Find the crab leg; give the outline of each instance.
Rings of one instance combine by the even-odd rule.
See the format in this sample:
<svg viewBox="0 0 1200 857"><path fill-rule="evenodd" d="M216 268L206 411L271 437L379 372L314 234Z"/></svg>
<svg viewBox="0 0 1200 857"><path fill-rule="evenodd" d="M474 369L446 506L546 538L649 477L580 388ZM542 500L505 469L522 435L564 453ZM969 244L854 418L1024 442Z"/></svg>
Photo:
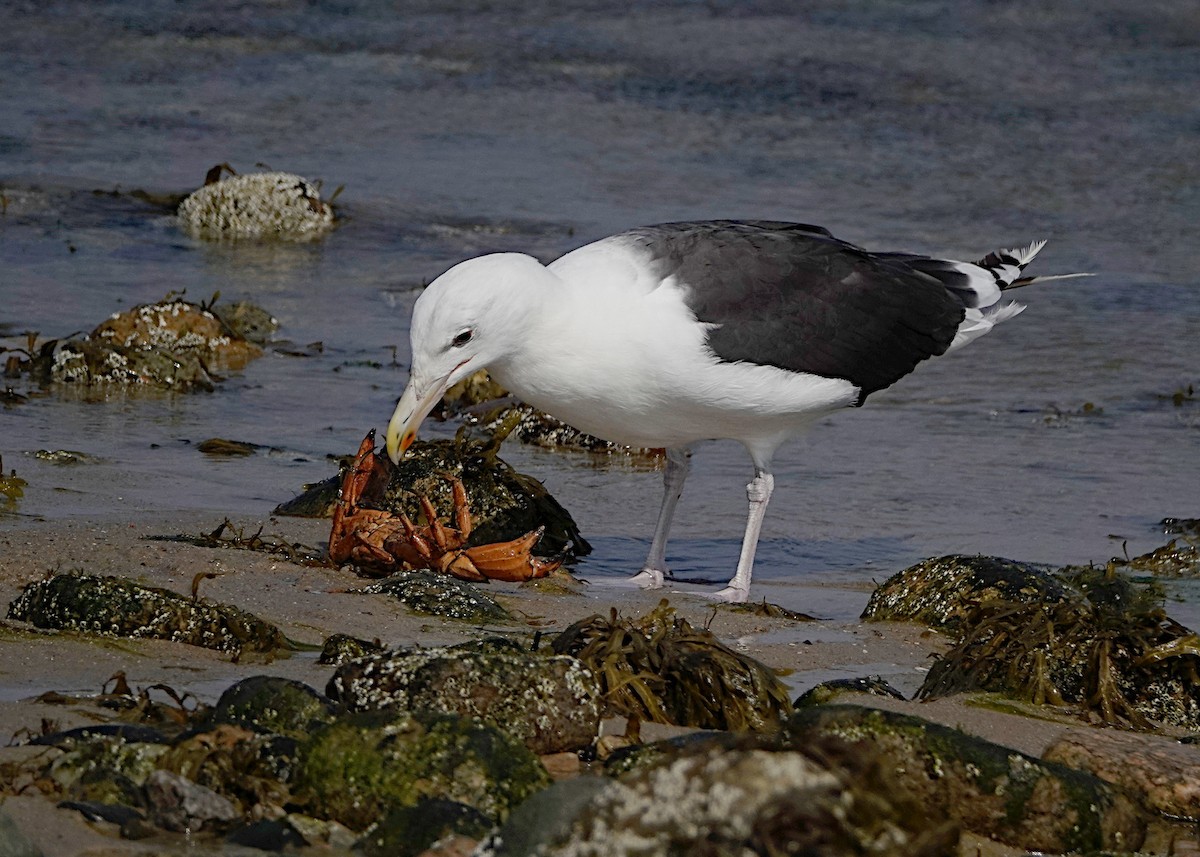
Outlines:
<svg viewBox="0 0 1200 857"><path fill-rule="evenodd" d="M472 547L462 552L475 569L490 579L518 582L547 576L561 565L561 560L542 561L532 556L531 551L544 532L543 526L515 540Z"/></svg>

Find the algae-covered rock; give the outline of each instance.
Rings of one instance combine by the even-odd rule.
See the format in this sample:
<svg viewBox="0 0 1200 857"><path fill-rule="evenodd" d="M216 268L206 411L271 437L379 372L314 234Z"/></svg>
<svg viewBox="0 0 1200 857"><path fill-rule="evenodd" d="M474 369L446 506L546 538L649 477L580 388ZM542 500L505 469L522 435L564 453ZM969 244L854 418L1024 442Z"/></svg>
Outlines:
<svg viewBox="0 0 1200 857"><path fill-rule="evenodd" d="M400 650L353 661L338 668L326 691L352 712L388 708L404 711L423 711L468 716L482 720L518 738L538 755L585 748L593 742L599 727L599 687L593 675L577 659L565 656L550 657L516 651L471 651L463 646Z"/></svg>
<svg viewBox="0 0 1200 857"><path fill-rule="evenodd" d="M1089 774L1054 763L1045 762L952 729L911 716L848 705L828 705L799 711L789 722L781 740L796 748L832 738L842 746L824 744L831 756L851 757L865 753L877 754L892 777L891 788L931 811L941 813L960 823L964 829L1022 849L1058 853L1066 851L1136 851L1145 836L1146 818L1134 799Z"/></svg>
<svg viewBox="0 0 1200 857"><path fill-rule="evenodd" d="M453 801L441 799L424 799L413 806L400 808L392 811L356 844L356 848L367 857L418 857L435 843L455 834L474 840L482 839L494 826L493 822L473 807Z"/></svg>
<svg viewBox="0 0 1200 857"><path fill-rule="evenodd" d="M276 626L238 608L201 599L195 600L166 589L147 586L126 578L69 573L29 584L9 606L8 618L29 622L37 627L70 630L109 636L164 639L222 651L276 652L290 650L293 646Z"/></svg>
<svg viewBox="0 0 1200 857"><path fill-rule="evenodd" d="M258 730L302 739L317 725L331 721L334 716L334 705L332 701L304 683L280 677L261 675L243 679L226 689L208 715L208 722L212 724L247 724Z"/></svg>
<svg viewBox="0 0 1200 857"><path fill-rule="evenodd" d="M962 622L976 602L1000 599L1012 602L1051 602L1065 599L1068 593L1064 585L1044 571L1033 566L996 557L957 555L925 560L892 576L874 591L862 615L865 620L883 621L887 620L920 622L935 628L950 627Z"/></svg>
<svg viewBox="0 0 1200 857"><path fill-rule="evenodd" d="M537 758L521 742L496 729L469 719L444 715L412 714L385 710L350 714L316 731L300 746L300 763L293 781L293 792L311 814L334 820L360 831L394 810L417 805L423 799L444 799L466 804L496 822L506 817L513 807L548 784L548 778Z"/></svg>
<svg viewBox="0 0 1200 857"><path fill-rule="evenodd" d="M1108 724L1151 730L1155 721L1200 731L1200 637L1165 615L1162 592L1155 586L1130 580L1112 569L1064 569L1068 596L1063 600L1017 604L1002 600L981 602L969 612L951 649L936 659L917 695L926 699L976 689L998 692L1031 702L1074 706Z"/></svg>
<svg viewBox="0 0 1200 857"><path fill-rule="evenodd" d="M471 584L448 575L426 570L399 571L382 580L363 588L361 592L383 594L393 596L415 612L433 616L438 616L482 624L510 621L512 617L497 601Z"/></svg>
<svg viewBox="0 0 1200 857"><path fill-rule="evenodd" d="M639 619L621 619L614 608L608 619L597 615L575 622L551 643L555 652L579 658L599 678L609 712L664 723L713 729L762 730L777 728L792 707L785 687L771 668L722 644L709 630L695 628L664 601L657 608Z"/></svg>
<svg viewBox="0 0 1200 857"><path fill-rule="evenodd" d="M178 220L182 229L194 238L211 241L248 240L308 241L324 236L334 227L333 208L321 199L318 187L300 176L283 172L265 172L231 176L207 184L185 198L178 208Z"/></svg>
<svg viewBox="0 0 1200 857"><path fill-rule="evenodd" d="M333 634L324 641L318 660L319 664L338 666L351 660L384 651L384 647L377 641L370 641L344 634Z"/></svg>

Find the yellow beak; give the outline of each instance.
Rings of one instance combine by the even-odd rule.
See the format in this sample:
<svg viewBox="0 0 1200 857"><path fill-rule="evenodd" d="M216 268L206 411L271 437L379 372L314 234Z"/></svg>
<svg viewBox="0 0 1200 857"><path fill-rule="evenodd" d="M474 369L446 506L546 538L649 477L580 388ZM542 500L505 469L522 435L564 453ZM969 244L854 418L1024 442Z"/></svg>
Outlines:
<svg viewBox="0 0 1200 857"><path fill-rule="evenodd" d="M431 386L427 392L421 394L411 381L399 400L388 427L386 439L386 445L389 457L393 463L398 463L401 457L415 439L417 430L424 419L446 392L449 377L440 380Z"/></svg>

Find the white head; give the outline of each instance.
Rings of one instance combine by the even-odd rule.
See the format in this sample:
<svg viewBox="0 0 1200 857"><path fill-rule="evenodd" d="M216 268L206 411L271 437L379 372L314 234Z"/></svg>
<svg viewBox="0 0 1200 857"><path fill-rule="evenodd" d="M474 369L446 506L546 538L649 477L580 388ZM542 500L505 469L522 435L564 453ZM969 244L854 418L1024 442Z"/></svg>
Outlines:
<svg viewBox="0 0 1200 857"><path fill-rule="evenodd" d="M415 438L418 426L446 392L448 388L474 372L500 361L519 343L531 308L527 290L549 274L537 260L524 254L500 253L471 259L454 266L431 283L414 304L410 333L412 360L409 381L388 426L387 447L390 459L396 462Z"/></svg>

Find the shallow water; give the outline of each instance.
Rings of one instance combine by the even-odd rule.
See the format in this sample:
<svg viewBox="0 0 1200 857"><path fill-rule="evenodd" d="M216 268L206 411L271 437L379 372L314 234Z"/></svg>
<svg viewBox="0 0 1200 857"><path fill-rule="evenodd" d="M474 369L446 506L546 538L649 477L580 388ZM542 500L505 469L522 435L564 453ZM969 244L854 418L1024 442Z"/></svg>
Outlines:
<svg viewBox="0 0 1200 857"><path fill-rule="evenodd" d="M414 3L186 3L7 4L0 29L0 330L7 344L26 329L50 338L89 329L112 312L184 290L189 298L253 299L280 319L282 339L324 347L307 358L269 354L207 395L119 396L98 403L52 394L0 411L0 456L31 484L5 529L43 518L135 519L148 510L189 510L259 520L306 482L324 478L371 426L383 427L406 378L408 314L420 286L459 259L496 249L520 249L545 258L630 225L696 217L764 217L815 221L864 246L969 257L1047 236L1037 272L1095 270L1099 276L1029 289L1026 313L960 354L925 366L859 410L833 416L782 452L756 573L759 580L866 583L927 555L966 550L1050 563L1098 561L1160 545L1159 519L1200 516L1200 401L1172 404L1170 394L1200 380L1200 267L1195 258L1200 192L1200 15L1192 4L1102 2L1053 10L1040 3L768 3ZM128 193L186 194L220 161L250 172L257 163L323 180L326 197L338 186L342 228L319 243L301 246L206 246L180 234L169 211ZM598 550L584 565L590 575L626 574L640 563L659 496L656 472L508 445L509 462L546 480ZM721 579L736 561L749 461L734 443L700 449L681 508L671 557L678 574ZM212 435L270 446L249 460L211 460L194 447ZM33 458L36 449L84 450L100 462L66 467ZM1194 592L1181 617L1200 619Z"/></svg>

